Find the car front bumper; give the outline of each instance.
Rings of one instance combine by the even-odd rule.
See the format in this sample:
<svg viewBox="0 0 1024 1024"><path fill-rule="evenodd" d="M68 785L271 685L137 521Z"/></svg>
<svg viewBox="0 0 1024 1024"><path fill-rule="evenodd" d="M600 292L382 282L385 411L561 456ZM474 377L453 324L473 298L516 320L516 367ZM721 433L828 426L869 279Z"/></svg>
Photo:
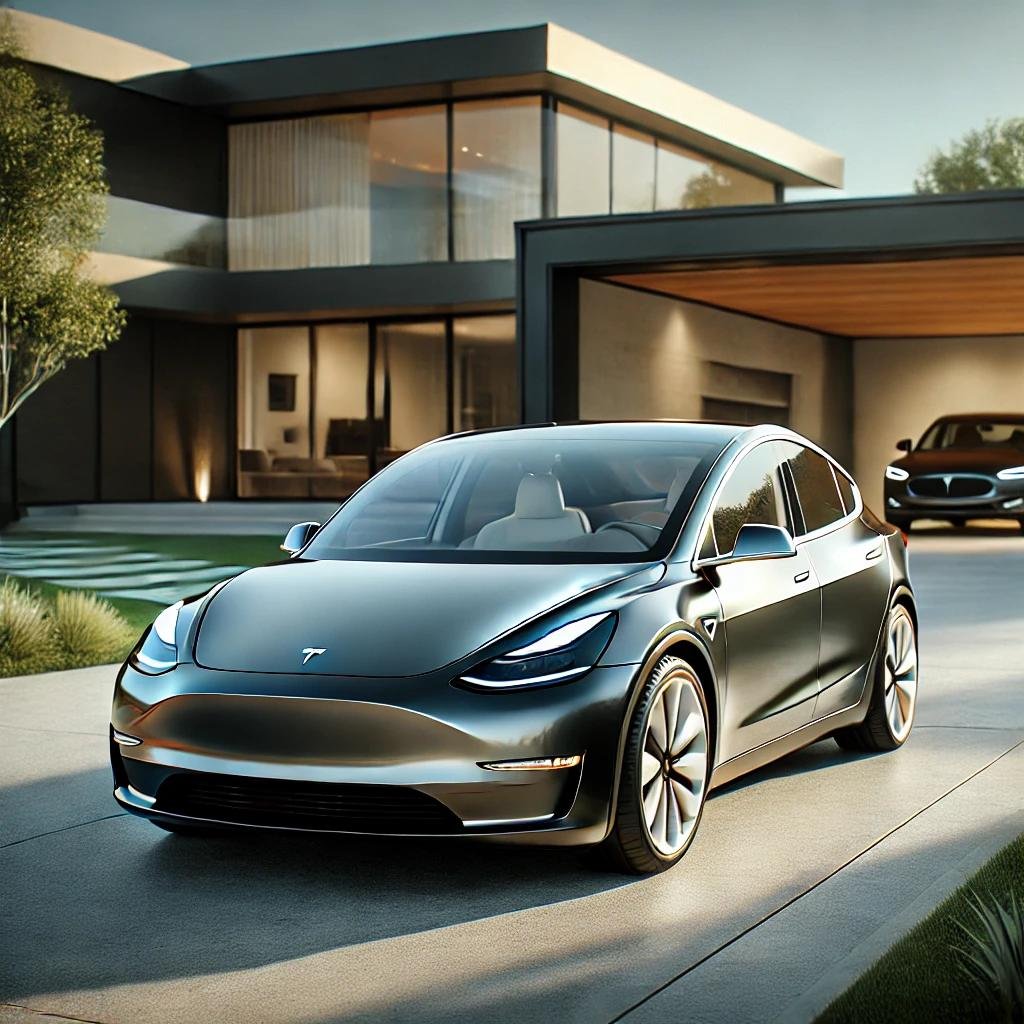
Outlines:
<svg viewBox="0 0 1024 1024"><path fill-rule="evenodd" d="M558 845L595 843L607 834L622 723L637 665L598 667L583 678L563 685L521 691L477 693L452 686L445 672L404 679L266 675L210 670L186 663L162 675L150 676L125 666L118 677L111 717L111 755L117 803L132 813L168 823L397 835L453 835ZM565 768L495 770L484 765L527 759L576 756L581 763ZM115 732L138 743L114 742Z"/></svg>
<svg viewBox="0 0 1024 1024"><path fill-rule="evenodd" d="M1002 481L991 477L989 493L979 496L956 497L946 496L927 496L914 493L908 485L914 482L885 480L885 509L887 518L934 518L950 520L963 520L975 518L1010 518L1019 519L1024 517L1024 480Z"/></svg>

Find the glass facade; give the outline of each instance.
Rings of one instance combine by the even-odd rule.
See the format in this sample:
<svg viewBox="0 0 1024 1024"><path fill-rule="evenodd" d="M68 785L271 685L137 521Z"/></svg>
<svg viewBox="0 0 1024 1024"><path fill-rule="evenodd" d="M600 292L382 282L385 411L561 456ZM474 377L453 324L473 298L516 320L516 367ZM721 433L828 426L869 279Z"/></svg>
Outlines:
<svg viewBox="0 0 1024 1024"><path fill-rule="evenodd" d="M229 127L229 217L227 227L227 266L234 270L247 270L503 259L514 258L514 222L540 217L545 207L560 216L643 212L774 201L774 184L598 114L558 100L546 105L540 96L512 97L238 124ZM198 224L175 226L188 260L216 265L216 225ZM553 179L544 179L545 130L552 157Z"/></svg>
<svg viewBox="0 0 1024 1024"><path fill-rule="evenodd" d="M237 331L238 489L239 497L335 499L349 495L375 471L416 446L449 432L518 422L519 412L514 315L503 314L402 321L373 321L247 328Z"/></svg>
<svg viewBox="0 0 1024 1024"><path fill-rule="evenodd" d="M557 211L559 216L577 216L609 213L611 150L610 123L606 118L560 102L556 112L557 182Z"/></svg>
<svg viewBox="0 0 1024 1024"><path fill-rule="evenodd" d="M452 165L454 252L455 260L510 259L514 257L514 234L511 227L516 221L537 218L541 213L542 176L541 171L541 103L539 97L521 97L498 100L457 103L453 109L453 142Z"/></svg>

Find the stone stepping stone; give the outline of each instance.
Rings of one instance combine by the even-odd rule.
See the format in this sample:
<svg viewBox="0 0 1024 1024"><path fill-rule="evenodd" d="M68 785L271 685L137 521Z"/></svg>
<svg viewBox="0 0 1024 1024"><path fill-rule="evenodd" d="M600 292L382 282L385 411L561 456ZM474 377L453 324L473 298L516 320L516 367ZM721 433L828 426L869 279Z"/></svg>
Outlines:
<svg viewBox="0 0 1024 1024"><path fill-rule="evenodd" d="M107 556L127 553L132 550L126 546L110 547L105 547L73 545L67 545L49 548L44 551L32 551L3 544L0 544L0 557L12 556L26 558L37 558L44 554L51 557L62 556L94 555Z"/></svg>
<svg viewBox="0 0 1024 1024"><path fill-rule="evenodd" d="M0 553L0 568L24 575L28 569L38 568L53 572L79 567L96 566L127 566L160 562L164 556L153 553L131 553L122 555L106 556L98 555L74 556L51 558L36 556L9 558Z"/></svg>
<svg viewBox="0 0 1024 1024"><path fill-rule="evenodd" d="M131 578L120 575L111 575L69 579L62 578L50 580L57 585L72 588L86 588L100 591L112 588L120 588L134 582L139 588L153 585L195 582L217 582L246 570L247 566L216 566L209 568L180 571L141 573Z"/></svg>
<svg viewBox="0 0 1024 1024"><path fill-rule="evenodd" d="M118 578L128 583L146 573L204 569L216 571L212 563L205 560L158 561L126 565L106 563L62 568L46 566L41 568L26 568L17 570L19 575L28 578L53 580L57 582L97 577L97 573L102 573L104 577Z"/></svg>

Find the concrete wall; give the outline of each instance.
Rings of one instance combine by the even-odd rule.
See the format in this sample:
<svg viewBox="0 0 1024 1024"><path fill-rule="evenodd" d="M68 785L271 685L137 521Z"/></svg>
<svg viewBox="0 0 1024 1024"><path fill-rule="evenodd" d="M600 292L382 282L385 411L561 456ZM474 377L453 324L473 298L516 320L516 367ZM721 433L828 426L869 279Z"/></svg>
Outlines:
<svg viewBox="0 0 1024 1024"><path fill-rule="evenodd" d="M580 418L700 418L704 362L711 361L792 374L790 426L826 447L848 465L851 459L851 359L849 342L691 303L597 282L580 282Z"/></svg>
<svg viewBox="0 0 1024 1024"><path fill-rule="evenodd" d="M1024 412L1024 336L1002 337L919 339L865 339L854 341L854 471L870 507L882 514L882 478L886 464L898 456L893 444L902 437L913 437L916 442L929 424L941 415L970 412Z"/></svg>

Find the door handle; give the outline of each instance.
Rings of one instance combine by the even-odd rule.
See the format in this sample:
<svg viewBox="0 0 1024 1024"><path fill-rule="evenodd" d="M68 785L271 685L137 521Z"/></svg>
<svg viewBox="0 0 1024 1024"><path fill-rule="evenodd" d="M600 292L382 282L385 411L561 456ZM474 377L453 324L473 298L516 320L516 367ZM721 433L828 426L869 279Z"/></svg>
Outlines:
<svg viewBox="0 0 1024 1024"><path fill-rule="evenodd" d="M866 557L865 555L866 560L874 560L882 555L882 545L880 544L866 553Z"/></svg>
<svg viewBox="0 0 1024 1024"><path fill-rule="evenodd" d="M794 576L794 583L802 583L808 580L810 575L809 569L799 573Z"/></svg>

